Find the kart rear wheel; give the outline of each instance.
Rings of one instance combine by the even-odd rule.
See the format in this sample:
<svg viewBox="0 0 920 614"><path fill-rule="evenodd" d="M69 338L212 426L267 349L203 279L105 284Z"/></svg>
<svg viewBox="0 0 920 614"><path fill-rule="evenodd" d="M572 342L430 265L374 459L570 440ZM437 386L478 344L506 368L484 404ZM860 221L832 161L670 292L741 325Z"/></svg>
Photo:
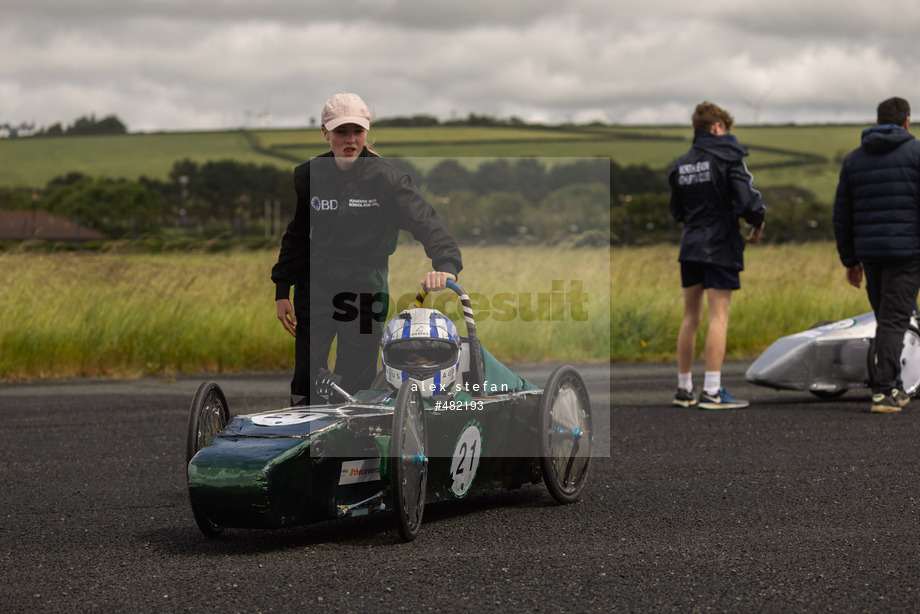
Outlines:
<svg viewBox="0 0 920 614"><path fill-rule="evenodd" d="M195 394L190 409L186 448L186 464L188 465L200 449L207 445L213 436L221 432L227 425L230 419L229 408L224 394L219 386L214 382L207 381L201 384ZM205 517L196 507L195 503L190 499L190 503L195 520L202 532L210 538L217 538L222 532L224 528L215 524Z"/></svg>
<svg viewBox="0 0 920 614"><path fill-rule="evenodd" d="M420 531L425 503L428 465L427 448L427 436L424 412L424 403L416 384L408 381L402 384L396 397L390 446L389 468L398 531L403 540L407 542L414 540Z"/></svg>
<svg viewBox="0 0 920 614"><path fill-rule="evenodd" d="M552 497L561 503L573 503L579 499L585 486L590 466L592 431L591 409L586 387L582 378L574 367L567 365L558 368L551 374L543 391L540 403L542 425L540 446L542 477Z"/></svg>

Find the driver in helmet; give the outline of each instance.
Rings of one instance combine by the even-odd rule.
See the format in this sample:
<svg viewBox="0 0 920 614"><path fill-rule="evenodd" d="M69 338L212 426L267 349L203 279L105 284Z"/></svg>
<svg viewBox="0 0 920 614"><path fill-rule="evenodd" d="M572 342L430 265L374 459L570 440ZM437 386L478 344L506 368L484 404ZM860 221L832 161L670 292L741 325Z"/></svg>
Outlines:
<svg viewBox="0 0 920 614"><path fill-rule="evenodd" d="M382 356L385 375L389 384L397 389L406 381L412 381L425 398L451 391L455 385L459 386L460 336L453 322L437 310L422 308L412 308L402 312L388 322L382 338Z"/></svg>

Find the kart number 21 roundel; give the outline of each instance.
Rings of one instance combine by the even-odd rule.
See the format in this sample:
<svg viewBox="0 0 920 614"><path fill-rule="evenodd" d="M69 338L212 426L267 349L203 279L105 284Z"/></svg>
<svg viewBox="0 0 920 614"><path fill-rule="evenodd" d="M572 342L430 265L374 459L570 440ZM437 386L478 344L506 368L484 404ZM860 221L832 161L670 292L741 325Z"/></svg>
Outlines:
<svg viewBox="0 0 920 614"><path fill-rule="evenodd" d="M456 443L451 464L451 492L460 499L466 495L475 477L481 455L482 437L478 421L473 420L466 425Z"/></svg>

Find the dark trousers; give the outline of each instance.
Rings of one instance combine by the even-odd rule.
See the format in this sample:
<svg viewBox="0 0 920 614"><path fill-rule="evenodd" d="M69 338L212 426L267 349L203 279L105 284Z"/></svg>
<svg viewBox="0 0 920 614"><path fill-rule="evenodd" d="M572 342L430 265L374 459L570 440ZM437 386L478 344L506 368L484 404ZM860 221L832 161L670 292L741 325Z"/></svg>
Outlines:
<svg viewBox="0 0 920 614"><path fill-rule="evenodd" d="M336 360L333 371L342 377L341 387L351 393L370 388L376 374L382 326L387 314L388 302L387 269L374 269L353 265L338 265L329 267L311 266L310 283L294 286L294 305L297 321L295 345L295 367L291 385L292 402L309 399L310 405L329 402L315 393L315 380L319 371L327 367L333 341L336 341ZM336 403L342 399L331 399Z"/></svg>
<svg viewBox="0 0 920 614"><path fill-rule="evenodd" d="M911 312L916 308L918 292L920 288L920 260L864 263L863 268L865 273L867 294L877 321L876 342L876 353L877 357L876 376L873 386L873 393L889 393L891 389L901 385L900 374L900 356L903 346L904 335L909 326Z"/></svg>

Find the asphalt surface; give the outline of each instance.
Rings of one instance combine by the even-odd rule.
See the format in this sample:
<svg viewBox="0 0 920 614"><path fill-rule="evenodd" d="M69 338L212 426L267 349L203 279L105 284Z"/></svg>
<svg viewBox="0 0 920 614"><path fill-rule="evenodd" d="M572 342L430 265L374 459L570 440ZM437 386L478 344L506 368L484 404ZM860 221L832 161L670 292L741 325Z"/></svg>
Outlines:
<svg viewBox="0 0 920 614"><path fill-rule="evenodd" d="M1 386L0 395L0 611L287 612L443 611L564 612L920 612L920 400L898 415L869 415L867 392L852 392L831 403L803 393L754 388L743 380L745 364L727 364L723 380L734 395L754 401L750 409L716 412L670 407L676 381L673 365L611 365L608 391L606 366L579 366L588 381L596 418L610 411L609 457L595 458L582 502L566 506L555 504L541 484L427 506L420 538L408 545L400 542L390 513L277 531L227 530L220 540L208 540L197 529L188 506L183 465L187 410L200 378L122 382L68 382ZM284 405L287 375L218 376L234 413L274 409ZM521 374L542 385L550 366L518 367Z"/></svg>

